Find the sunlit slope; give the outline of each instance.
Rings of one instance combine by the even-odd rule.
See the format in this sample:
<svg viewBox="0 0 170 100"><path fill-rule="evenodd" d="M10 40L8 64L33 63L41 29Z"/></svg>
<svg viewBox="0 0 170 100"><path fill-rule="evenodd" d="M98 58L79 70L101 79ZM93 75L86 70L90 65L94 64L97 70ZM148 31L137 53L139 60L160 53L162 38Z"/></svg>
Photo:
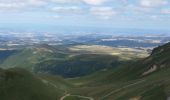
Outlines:
<svg viewBox="0 0 170 100"><path fill-rule="evenodd" d="M75 52L87 53L90 54L88 53L93 54L102 54L116 56L121 60L132 60L140 58L143 58L148 56L148 52L147 49L137 48L120 47L113 47L98 45L75 45L77 46L73 46L69 48L70 51Z"/></svg>

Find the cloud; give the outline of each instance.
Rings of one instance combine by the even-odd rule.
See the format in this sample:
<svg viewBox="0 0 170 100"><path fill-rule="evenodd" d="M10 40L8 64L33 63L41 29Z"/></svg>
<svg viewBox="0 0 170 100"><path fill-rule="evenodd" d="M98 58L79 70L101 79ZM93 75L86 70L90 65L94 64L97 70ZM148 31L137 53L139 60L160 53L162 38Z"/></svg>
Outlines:
<svg viewBox="0 0 170 100"><path fill-rule="evenodd" d="M92 7L90 10L91 14L92 14L99 18L105 19L109 19L116 15L117 15L117 13L114 9L113 11L113 8L109 7Z"/></svg>
<svg viewBox="0 0 170 100"><path fill-rule="evenodd" d="M59 4L79 4L84 3L90 5L101 5L109 0L50 0L51 2Z"/></svg>
<svg viewBox="0 0 170 100"><path fill-rule="evenodd" d="M138 13L150 13L153 9L154 8L147 7L143 7L132 4L133 5L129 5L125 7L125 11L129 13L130 12L135 13L133 14Z"/></svg>
<svg viewBox="0 0 170 100"><path fill-rule="evenodd" d="M53 7L52 10L53 11L57 13L68 14L76 14L74 13L79 14L83 12L83 9L79 7L75 6L71 6L67 7Z"/></svg>
<svg viewBox="0 0 170 100"><path fill-rule="evenodd" d="M131 3L125 7L125 8L127 12L131 12L135 14L136 13L146 13L144 14L148 13L149 14L157 12L159 8L160 10L161 7L165 7L169 4L168 0L139 0L139 1L135 3L136 2Z"/></svg>
<svg viewBox="0 0 170 100"><path fill-rule="evenodd" d="M157 7L161 6L169 4L168 3L168 1L166 0L140 0L140 5L144 7Z"/></svg>
<svg viewBox="0 0 170 100"><path fill-rule="evenodd" d="M109 0L83 0L86 4L95 5L101 5Z"/></svg>
<svg viewBox="0 0 170 100"><path fill-rule="evenodd" d="M15 9L24 7L26 5L23 3L0 3L0 8L1 10L10 9Z"/></svg>
<svg viewBox="0 0 170 100"><path fill-rule="evenodd" d="M113 3L120 3L121 1L122 5L124 2L124 4L128 2L128 0L49 0L49 1L60 4L85 4L89 5L96 6L102 5L108 2Z"/></svg>
<svg viewBox="0 0 170 100"><path fill-rule="evenodd" d="M81 0L52 0L50 1L54 3L65 4L78 4L82 2Z"/></svg>
<svg viewBox="0 0 170 100"><path fill-rule="evenodd" d="M42 0L0 0L0 10L15 10L20 9L20 10L24 8L41 7L40 6L48 5L47 4L47 2Z"/></svg>
<svg viewBox="0 0 170 100"><path fill-rule="evenodd" d="M55 14L58 14L54 17L57 18L63 17L63 15L71 15L75 14L75 16L80 15L80 16L89 17L89 15L92 17L103 19L119 18L123 16L123 17L127 17L132 16L136 18L139 17L145 17L140 15L144 14L142 15L149 15L147 16L155 15L153 16L152 16L153 20L157 18L154 16L159 14L156 13L163 14L170 14L170 10L168 10L169 0L0 0L0 11L6 12L7 11L21 11L25 12L31 9L32 12L36 11L37 12L40 10L46 13L46 12L51 14L52 17L54 13Z"/></svg>
<svg viewBox="0 0 170 100"><path fill-rule="evenodd" d="M26 4L33 6L42 6L47 5L47 2L42 0L28 0L28 3Z"/></svg>
<svg viewBox="0 0 170 100"><path fill-rule="evenodd" d="M164 14L170 14L170 9L165 9L161 10L161 13Z"/></svg>

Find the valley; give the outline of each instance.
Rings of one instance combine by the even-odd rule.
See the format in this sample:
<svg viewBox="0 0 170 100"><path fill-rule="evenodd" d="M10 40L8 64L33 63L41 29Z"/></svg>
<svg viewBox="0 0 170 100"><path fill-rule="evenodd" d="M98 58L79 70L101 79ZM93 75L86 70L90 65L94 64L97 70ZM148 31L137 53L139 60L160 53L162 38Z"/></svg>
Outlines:
<svg viewBox="0 0 170 100"><path fill-rule="evenodd" d="M7 57L1 64L2 68L11 68L18 67L25 68L32 72L39 73L47 73L47 72L51 74L61 75L64 77L75 77L89 74L99 70L106 70L110 68L116 67L123 63L124 63L133 59L137 59L136 60L141 58L146 57L150 54L147 50L143 50L132 48L115 48L106 46L94 45L87 45L67 46L63 47L57 46L52 46L44 44L43 45L39 45L27 47L22 49L18 50L18 52Z"/></svg>
<svg viewBox="0 0 170 100"><path fill-rule="evenodd" d="M170 43L160 46L154 48L152 47L117 47L104 45L90 44L86 43L86 44L77 43L71 44L54 45L46 44L36 44L15 46L11 47L1 47L0 54L0 60L1 58L0 66L1 70L0 71L0 97L4 100L47 100L168 100L170 88L169 72L170 72L169 66L170 54Z"/></svg>

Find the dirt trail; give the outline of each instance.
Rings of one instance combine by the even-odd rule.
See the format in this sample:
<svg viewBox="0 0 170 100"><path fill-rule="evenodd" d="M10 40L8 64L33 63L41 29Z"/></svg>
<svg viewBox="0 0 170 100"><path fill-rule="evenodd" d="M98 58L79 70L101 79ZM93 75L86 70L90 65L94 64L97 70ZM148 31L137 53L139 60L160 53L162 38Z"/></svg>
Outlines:
<svg viewBox="0 0 170 100"><path fill-rule="evenodd" d="M64 100L66 97L70 96L74 96L87 99L91 100L95 100L93 98L79 95L75 95L67 94L63 96L60 98L60 100ZM47 85L50 85L56 88L57 89L59 89L55 84L46 80L42 78L38 78L41 80L42 80L43 83ZM67 91L63 91L66 93L67 93Z"/></svg>
<svg viewBox="0 0 170 100"><path fill-rule="evenodd" d="M64 95L64 96L59 99L62 100L63 100L67 97L71 95L69 94L68 94Z"/></svg>
<svg viewBox="0 0 170 100"><path fill-rule="evenodd" d="M112 91L101 98L100 100L103 100L107 97L113 94L122 90L123 89L136 85L141 83L145 81L146 80L141 80L135 83L133 83L123 87L116 90Z"/></svg>
<svg viewBox="0 0 170 100"><path fill-rule="evenodd" d="M69 96L73 96L83 98L91 100L95 100L93 98L84 96L77 95L73 95L68 94L64 95L64 96L60 98L60 100L64 100L65 98Z"/></svg>

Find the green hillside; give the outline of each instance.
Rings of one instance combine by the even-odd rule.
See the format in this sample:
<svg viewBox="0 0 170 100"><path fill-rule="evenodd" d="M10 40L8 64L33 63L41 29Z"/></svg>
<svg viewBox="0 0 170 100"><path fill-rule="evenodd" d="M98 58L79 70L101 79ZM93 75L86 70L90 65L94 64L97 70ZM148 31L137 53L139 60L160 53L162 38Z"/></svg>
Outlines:
<svg viewBox="0 0 170 100"><path fill-rule="evenodd" d="M0 73L0 99L3 100L59 100L60 97L66 93L64 92L72 88L73 86L62 79L60 77L47 75L34 75L24 69L14 68L15 69L2 70L1 68ZM47 78L48 76L48 80ZM52 80L54 81L51 81Z"/></svg>
<svg viewBox="0 0 170 100"><path fill-rule="evenodd" d="M169 69L170 63L169 64L170 58L170 43L163 46L157 47L159 48L154 49L151 55L145 59L129 63L113 69L111 70L101 71L96 73L89 76L82 77L78 78L70 79L68 80L81 88L76 89L79 91L85 91L80 93L77 92L78 94L87 96L92 97L96 100L167 100L167 99L170 95L170 67Z"/></svg>
<svg viewBox="0 0 170 100"><path fill-rule="evenodd" d="M81 77L71 78L64 79L64 78L57 76L43 73L33 74L24 70L16 68L12 69L5 70L1 70L0 77L1 82L0 83L1 87L0 92L0 97L3 100L11 100L11 96L15 100L169 100L170 94L170 52L170 42L168 44L155 48L150 56L143 59L133 60L135 61L128 60L122 63L116 66L118 67L101 70L89 75ZM110 60L113 61L112 56L108 56L102 55L98 56L98 55L93 56L89 55L81 57L83 55L76 56L76 58L68 58L64 59L66 62L66 59L71 62L83 61L80 63L93 61L92 58L96 61L100 61L105 62ZM49 62L43 64L48 64ZM64 60L59 60L62 61ZM55 66L54 69L55 71Z"/></svg>
<svg viewBox="0 0 170 100"><path fill-rule="evenodd" d="M33 66L38 63L41 62L51 59L55 59L60 60L65 58L66 54L65 54L59 50L57 48L46 45L37 45L39 46L34 46L25 48L18 51L18 53L15 53L15 54L8 57L1 65L1 67L6 69L9 68L20 67L25 68L31 71L33 71L34 67Z"/></svg>

